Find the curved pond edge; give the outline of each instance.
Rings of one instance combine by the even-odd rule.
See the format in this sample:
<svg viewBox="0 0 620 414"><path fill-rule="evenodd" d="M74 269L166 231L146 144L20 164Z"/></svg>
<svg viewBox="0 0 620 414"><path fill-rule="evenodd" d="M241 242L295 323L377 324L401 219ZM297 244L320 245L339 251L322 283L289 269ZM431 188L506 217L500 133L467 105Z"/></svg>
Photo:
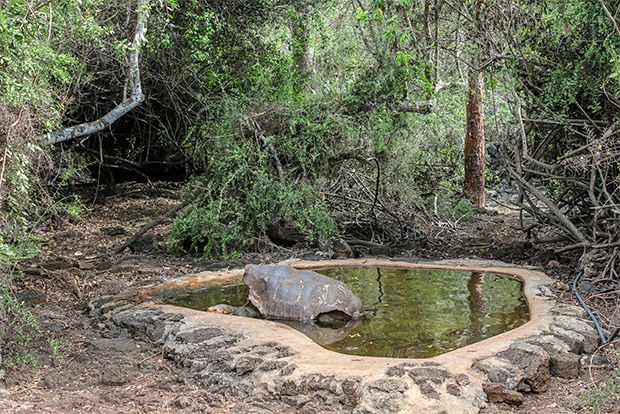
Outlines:
<svg viewBox="0 0 620 414"><path fill-rule="evenodd" d="M338 409L356 412L449 412L476 413L488 400L519 403L523 392L544 392L552 375L573 378L579 374L581 353L593 351L598 344L596 333L585 318L581 308L558 303L550 287L552 279L534 268L517 267L500 262L463 259L418 263L368 258L360 259L309 261L290 260L281 263L300 269L318 269L338 267L379 267L399 269L422 269L493 273L520 279L530 312L530 321L515 329L435 357L423 359L352 356L327 350L296 330L278 322L211 313L155 303L153 299L156 294L169 289L194 289L237 281L243 276L243 269L204 272L95 301L90 305L93 315L108 319L137 335L161 344L171 357L179 359L192 366L205 366L203 374L210 377L232 375L236 381L250 384L254 392L265 393L277 399L285 395L299 407L300 402L327 390L338 397L332 403ZM223 353L226 363L212 364L212 358ZM309 386L311 379L321 378L320 385ZM278 368L261 369L264 364ZM249 364L248 373L240 367ZM254 355L258 348L263 354Z"/></svg>

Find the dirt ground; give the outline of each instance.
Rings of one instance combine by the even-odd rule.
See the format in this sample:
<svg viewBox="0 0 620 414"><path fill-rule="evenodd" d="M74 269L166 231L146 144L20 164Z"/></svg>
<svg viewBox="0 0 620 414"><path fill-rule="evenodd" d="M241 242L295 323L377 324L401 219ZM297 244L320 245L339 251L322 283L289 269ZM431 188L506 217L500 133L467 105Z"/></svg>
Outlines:
<svg viewBox="0 0 620 414"><path fill-rule="evenodd" d="M178 188L169 184L160 184L151 189L143 185L122 185L118 196L106 199L105 204L85 205L82 219L41 230L48 242L42 255L24 268L24 277L18 282L19 294L40 319L41 330L57 344L58 353L48 352L38 355L38 368L24 367L11 370L0 384L0 413L199 413L240 412L235 401L226 401L226 396L209 394L192 381L190 372L168 360L152 345L134 340L113 326L100 323L88 317L87 304L92 298L118 293L127 287L211 269L242 266L246 262L271 262L293 256L311 258L317 255L316 249L289 251L276 248L237 261L219 262L171 254L167 240L171 222L166 222L141 238L135 249L116 254L111 252L141 227L178 203ZM420 225L431 242L398 254L399 258L408 260L455 257L491 258L519 264L524 263L547 266L548 257L535 251L518 228L518 215L505 209L496 209L491 213L477 215L475 220L458 224L437 222ZM545 414L595 412L583 404L582 397L594 395L597 385L611 377L615 354L608 349L600 352L610 363L596 362L577 380L554 379L548 393L528 395L521 407L491 403L484 413L532 413ZM555 265L546 269L550 275L566 282L569 276L564 267ZM620 413L620 395L617 400L602 406L602 413ZM574 302L564 283L558 283L557 293L567 302Z"/></svg>

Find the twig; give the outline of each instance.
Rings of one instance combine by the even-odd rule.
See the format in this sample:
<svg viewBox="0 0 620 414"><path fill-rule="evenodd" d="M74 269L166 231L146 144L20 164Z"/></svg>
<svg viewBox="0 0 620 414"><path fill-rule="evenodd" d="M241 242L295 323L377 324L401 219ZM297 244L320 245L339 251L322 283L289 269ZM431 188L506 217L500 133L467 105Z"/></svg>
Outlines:
<svg viewBox="0 0 620 414"><path fill-rule="evenodd" d="M516 179L519 183L531 193L539 200L549 208L549 209L562 224L582 243L587 243L587 240L583 233L566 217L552 201L536 188L521 177L507 164L506 167L511 176Z"/></svg>
<svg viewBox="0 0 620 414"><path fill-rule="evenodd" d="M601 5L607 16L612 22L617 33L620 35L620 28L617 21L611 13L607 6L603 0L598 0Z"/></svg>
<svg viewBox="0 0 620 414"><path fill-rule="evenodd" d="M160 224L167 219L172 218L181 210L191 203L188 201L184 201L174 207L158 218L145 225L133 236L120 246L114 250L115 255L121 252L130 246L135 242L143 235L147 232Z"/></svg>

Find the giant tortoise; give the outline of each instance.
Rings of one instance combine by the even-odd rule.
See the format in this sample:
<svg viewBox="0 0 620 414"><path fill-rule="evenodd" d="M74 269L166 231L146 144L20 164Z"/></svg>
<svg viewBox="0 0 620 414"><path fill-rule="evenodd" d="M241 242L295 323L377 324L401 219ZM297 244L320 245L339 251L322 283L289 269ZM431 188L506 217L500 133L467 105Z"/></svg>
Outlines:
<svg viewBox="0 0 620 414"><path fill-rule="evenodd" d="M327 316L342 320L359 319L363 313L363 307L360 299L355 296L346 284L310 270L299 270L289 266L277 265L247 265L242 281L249 287L249 302L256 307L262 316L269 319L280 319L302 321L310 321Z"/></svg>

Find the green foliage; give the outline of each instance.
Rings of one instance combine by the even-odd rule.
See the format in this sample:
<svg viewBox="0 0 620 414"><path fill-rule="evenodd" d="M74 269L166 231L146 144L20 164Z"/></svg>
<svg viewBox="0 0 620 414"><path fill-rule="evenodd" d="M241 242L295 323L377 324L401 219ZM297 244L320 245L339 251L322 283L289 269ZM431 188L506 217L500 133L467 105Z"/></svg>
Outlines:
<svg viewBox="0 0 620 414"><path fill-rule="evenodd" d="M50 337L47 340L51 353L52 357L54 360L58 360L60 357L62 348L64 345L63 341L59 339Z"/></svg>
<svg viewBox="0 0 620 414"><path fill-rule="evenodd" d="M613 33L613 26L598 2L579 0L557 1L546 1L539 9L541 16L537 23L524 27L519 36L526 59L519 60L517 66L519 74L528 82L526 87L535 88L536 93L531 96L530 108L540 117L549 116L562 119L574 117L583 118L583 114L576 104L577 102L593 119L608 118L617 118L617 112L603 96L604 90L613 95L620 94L620 37Z"/></svg>
<svg viewBox="0 0 620 414"><path fill-rule="evenodd" d="M11 289L12 280L9 272L5 270L3 275L0 279L0 318L4 316L4 323L2 335L2 347L4 356L8 356L6 360L1 362L8 368L26 364L36 367L36 358L34 357L33 348L35 342L39 337L40 333L37 319L24 304L18 302L15 298Z"/></svg>
<svg viewBox="0 0 620 414"><path fill-rule="evenodd" d="M83 214L83 210L84 206L81 200L77 195L73 195L70 200L65 206L66 210L66 215L70 218L77 221L81 219Z"/></svg>
<svg viewBox="0 0 620 414"><path fill-rule="evenodd" d="M67 40L73 38L95 39L102 34L102 29L95 21L90 12L97 9L99 1L84 2L77 0L67 0L50 3L49 7L40 7L34 10L29 2L20 0L9 0L4 2L0 12L0 85L0 102L19 107L26 105L34 107L46 115L44 126L52 127L62 113L63 105L59 97L74 82L74 78L83 68L78 58L72 53Z"/></svg>
<svg viewBox="0 0 620 414"><path fill-rule="evenodd" d="M453 206L454 215L461 219L467 220L472 218L475 214L475 210L473 206L469 200L465 199L462 199L457 202L457 204Z"/></svg>
<svg viewBox="0 0 620 414"><path fill-rule="evenodd" d="M592 414L602 414L610 412L620 404L620 369L616 368L613 371L610 377L603 381L594 385L588 390L586 394L581 397L581 401L585 409L584 412Z"/></svg>

